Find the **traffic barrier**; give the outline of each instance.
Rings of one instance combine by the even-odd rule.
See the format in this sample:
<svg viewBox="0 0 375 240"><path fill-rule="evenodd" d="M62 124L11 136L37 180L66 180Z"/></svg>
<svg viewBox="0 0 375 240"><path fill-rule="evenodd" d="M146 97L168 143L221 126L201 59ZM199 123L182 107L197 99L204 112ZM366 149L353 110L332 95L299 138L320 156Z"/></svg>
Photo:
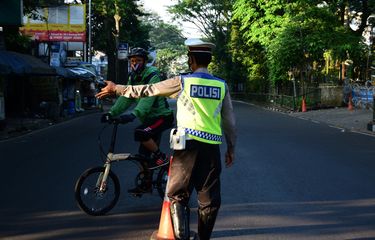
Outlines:
<svg viewBox="0 0 375 240"><path fill-rule="evenodd" d="M170 201L167 195L167 191L169 182L169 177L170 171L168 171L168 177L166 189L162 207L161 217L160 218L159 229L156 231L154 231L150 239L151 240L175 240L173 229L170 212ZM172 158L171 156L170 163L170 167L172 163Z"/></svg>
<svg viewBox="0 0 375 240"><path fill-rule="evenodd" d="M352 95L350 94L348 102L348 110L351 111L353 110Z"/></svg>
<svg viewBox="0 0 375 240"><path fill-rule="evenodd" d="M306 112L307 111L306 106L305 96L304 98L303 96L302 101L302 112Z"/></svg>

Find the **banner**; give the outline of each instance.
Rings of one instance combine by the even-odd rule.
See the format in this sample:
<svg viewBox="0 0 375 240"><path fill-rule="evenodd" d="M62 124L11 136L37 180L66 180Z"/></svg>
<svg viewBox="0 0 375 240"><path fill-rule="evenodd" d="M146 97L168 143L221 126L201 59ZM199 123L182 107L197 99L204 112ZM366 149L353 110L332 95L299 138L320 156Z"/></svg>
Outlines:
<svg viewBox="0 0 375 240"><path fill-rule="evenodd" d="M25 35L29 35L34 39L40 41L53 41L76 42L86 42L86 17L85 4L76 4L74 5L65 5L57 7L40 9L37 10L37 20L27 16L24 17L24 26L19 29Z"/></svg>

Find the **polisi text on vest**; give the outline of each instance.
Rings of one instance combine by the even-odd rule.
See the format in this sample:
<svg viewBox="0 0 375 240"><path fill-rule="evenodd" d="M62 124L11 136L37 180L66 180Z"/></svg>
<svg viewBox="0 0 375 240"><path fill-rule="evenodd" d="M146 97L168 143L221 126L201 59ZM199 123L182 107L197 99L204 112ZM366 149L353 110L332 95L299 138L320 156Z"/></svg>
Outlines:
<svg viewBox="0 0 375 240"><path fill-rule="evenodd" d="M221 89L218 87L209 86L201 85L191 85L190 90L190 96L196 98L203 98L216 99L220 99L221 97Z"/></svg>

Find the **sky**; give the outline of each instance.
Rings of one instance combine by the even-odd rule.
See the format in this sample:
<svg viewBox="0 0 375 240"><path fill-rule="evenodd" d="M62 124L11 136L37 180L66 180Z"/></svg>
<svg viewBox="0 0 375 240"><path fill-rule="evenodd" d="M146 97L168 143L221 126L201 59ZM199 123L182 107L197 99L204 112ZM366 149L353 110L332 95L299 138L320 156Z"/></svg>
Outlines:
<svg viewBox="0 0 375 240"><path fill-rule="evenodd" d="M170 15L167 11L167 7L172 5L177 1L173 0L142 0L142 1L144 4L145 9L158 13L162 18L162 19L166 21L170 21L171 20L171 16Z"/></svg>

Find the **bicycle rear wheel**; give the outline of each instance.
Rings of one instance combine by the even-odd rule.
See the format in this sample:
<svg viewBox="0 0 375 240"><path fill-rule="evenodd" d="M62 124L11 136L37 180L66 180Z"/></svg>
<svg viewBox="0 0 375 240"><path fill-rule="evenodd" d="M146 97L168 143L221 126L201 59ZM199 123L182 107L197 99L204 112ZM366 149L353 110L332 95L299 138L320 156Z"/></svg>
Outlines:
<svg viewBox="0 0 375 240"><path fill-rule="evenodd" d="M75 190L75 195L76 201L81 210L90 215L97 216L104 215L112 209L118 201L120 193L120 186L119 181L116 175L110 170L105 187L104 191L100 191L99 187L102 177L104 173L105 169L104 167L95 167L86 170L79 178L76 183Z"/></svg>
<svg viewBox="0 0 375 240"><path fill-rule="evenodd" d="M157 176L156 183L157 190L159 194L159 196L163 199L164 199L166 188L167 183L168 179L168 171L169 165L167 166L163 166L159 171Z"/></svg>

